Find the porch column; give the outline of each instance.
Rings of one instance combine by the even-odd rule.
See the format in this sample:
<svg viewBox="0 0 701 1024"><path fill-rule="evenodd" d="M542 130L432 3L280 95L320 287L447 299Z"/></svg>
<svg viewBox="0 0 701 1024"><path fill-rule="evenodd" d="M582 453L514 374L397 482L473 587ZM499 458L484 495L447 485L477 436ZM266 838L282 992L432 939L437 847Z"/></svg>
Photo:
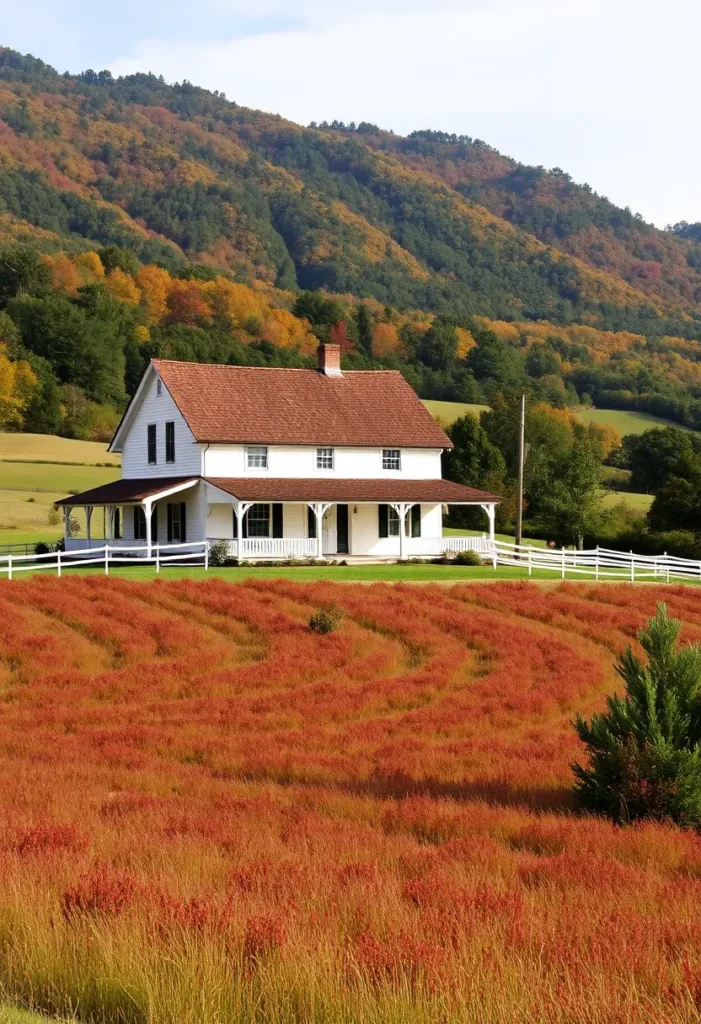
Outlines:
<svg viewBox="0 0 701 1024"><path fill-rule="evenodd" d="M493 547L495 540L495 520L496 506L493 502L488 504L482 504L481 507L486 513L489 519L489 535L490 543Z"/></svg>
<svg viewBox="0 0 701 1024"><path fill-rule="evenodd" d="M141 504L144 511L145 518L146 540L146 557L150 560L152 553L152 537L151 520L152 506L153 502L149 499L145 499Z"/></svg>
<svg viewBox="0 0 701 1024"><path fill-rule="evenodd" d="M87 544L88 550L91 546L91 522L93 511L93 506L85 506L86 526Z"/></svg>
<svg viewBox="0 0 701 1024"><path fill-rule="evenodd" d="M64 550L68 550L68 542L70 538L70 515L73 508L69 506L63 506L64 530Z"/></svg>
<svg viewBox="0 0 701 1024"><path fill-rule="evenodd" d="M234 505L236 509L237 525L237 537L236 535L237 545L236 556L238 560L242 560L243 521L243 517L250 507L252 503L245 503L241 501L236 501Z"/></svg>
<svg viewBox="0 0 701 1024"><path fill-rule="evenodd" d="M113 530L115 506L106 506L105 540L108 542L113 539Z"/></svg>
<svg viewBox="0 0 701 1024"><path fill-rule="evenodd" d="M391 507L395 510L399 519L400 559L403 560L405 556L405 542L406 520L407 515L415 503L391 503Z"/></svg>
<svg viewBox="0 0 701 1024"><path fill-rule="evenodd" d="M307 503L315 515L316 529L317 555L317 560L323 560L323 541L322 537L323 529L322 524L323 516L327 510L331 507L331 503Z"/></svg>

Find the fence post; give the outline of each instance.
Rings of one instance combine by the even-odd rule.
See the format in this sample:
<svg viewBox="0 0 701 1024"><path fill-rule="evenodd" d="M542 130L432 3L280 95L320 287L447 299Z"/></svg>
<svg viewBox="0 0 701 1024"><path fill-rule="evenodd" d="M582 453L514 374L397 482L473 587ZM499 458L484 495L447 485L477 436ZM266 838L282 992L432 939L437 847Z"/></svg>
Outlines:
<svg viewBox="0 0 701 1024"><path fill-rule="evenodd" d="M159 544L160 543L156 542L155 547L155 568L156 574L160 574L160 549Z"/></svg>
<svg viewBox="0 0 701 1024"><path fill-rule="evenodd" d="M109 575L109 545L105 543L105 575Z"/></svg>
<svg viewBox="0 0 701 1024"><path fill-rule="evenodd" d="M497 551L496 544L492 541L492 552L493 568L496 573L497 567Z"/></svg>
<svg viewBox="0 0 701 1024"><path fill-rule="evenodd" d="M599 580L599 547L598 543L596 547L595 560L595 580Z"/></svg>
<svg viewBox="0 0 701 1024"><path fill-rule="evenodd" d="M530 546L528 548L528 574L530 578L532 575L532 550Z"/></svg>
<svg viewBox="0 0 701 1024"><path fill-rule="evenodd" d="M666 582L669 583L669 565L667 559L667 553L665 550L664 555L666 570Z"/></svg>
<svg viewBox="0 0 701 1024"><path fill-rule="evenodd" d="M634 555L631 549L630 553L631 559L631 582L634 582L635 577L634 572L635 572L634 565Z"/></svg>
<svg viewBox="0 0 701 1024"><path fill-rule="evenodd" d="M8 554L8 580L12 580L12 555L10 551Z"/></svg>
<svg viewBox="0 0 701 1024"><path fill-rule="evenodd" d="M564 580L566 576L565 559L565 550L564 545L561 550L562 567L561 572L561 578Z"/></svg>
<svg viewBox="0 0 701 1024"><path fill-rule="evenodd" d="M61 561L61 551L59 547L57 553L57 577L61 577L62 572Z"/></svg>
<svg viewBox="0 0 701 1024"><path fill-rule="evenodd" d="M205 539L204 546L205 544L204 556L205 560L204 567L206 573L208 571L209 563L209 550L208 543Z"/></svg>

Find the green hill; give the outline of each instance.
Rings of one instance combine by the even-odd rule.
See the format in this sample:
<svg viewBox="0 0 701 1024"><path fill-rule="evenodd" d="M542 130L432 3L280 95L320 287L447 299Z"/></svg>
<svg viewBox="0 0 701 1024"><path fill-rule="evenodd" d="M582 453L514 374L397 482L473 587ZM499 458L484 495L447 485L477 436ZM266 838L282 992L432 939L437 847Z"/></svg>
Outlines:
<svg viewBox="0 0 701 1024"><path fill-rule="evenodd" d="M564 173L524 167L481 142L418 131L405 140L369 125L302 127L272 115L247 109L188 83L170 86L149 73L116 80L107 72L62 76L39 60L0 50L0 111L3 158L0 168L0 233L7 239L29 239L46 250L113 244L128 247L144 262L162 261L173 269L193 260L286 289L307 288L371 297L398 307L474 313L494 318L585 322L603 327L695 337L701 333L701 277L698 242L659 231L570 181ZM616 237L615 258L601 261L597 239L602 233Z"/></svg>

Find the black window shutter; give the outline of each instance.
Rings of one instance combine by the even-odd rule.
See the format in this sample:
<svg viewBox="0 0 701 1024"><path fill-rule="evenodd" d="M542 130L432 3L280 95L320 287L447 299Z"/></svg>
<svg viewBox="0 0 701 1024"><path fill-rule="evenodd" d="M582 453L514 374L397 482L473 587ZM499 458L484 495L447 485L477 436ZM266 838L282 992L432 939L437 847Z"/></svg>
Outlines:
<svg viewBox="0 0 701 1024"><path fill-rule="evenodd" d="M186 503L181 501L180 506L180 542L185 544L187 535L186 530Z"/></svg>
<svg viewBox="0 0 701 1024"><path fill-rule="evenodd" d="M140 533L139 506L133 506L133 539L140 539Z"/></svg>
<svg viewBox="0 0 701 1024"><path fill-rule="evenodd" d="M121 510L118 506L114 511L113 526L113 535L114 539L121 539Z"/></svg>
<svg viewBox="0 0 701 1024"><path fill-rule="evenodd" d="M171 503L167 503L167 539L168 543L172 543L173 539L173 507Z"/></svg>
<svg viewBox="0 0 701 1024"><path fill-rule="evenodd" d="M282 503L273 503L272 508L272 534L273 538L283 538L283 507Z"/></svg>
<svg viewBox="0 0 701 1024"><path fill-rule="evenodd" d="M242 538L244 539L248 538L248 511L246 511L243 516L242 529Z"/></svg>
<svg viewBox="0 0 701 1024"><path fill-rule="evenodd" d="M411 537L421 537L421 506L418 504L414 504L411 509Z"/></svg>
<svg viewBox="0 0 701 1024"><path fill-rule="evenodd" d="M158 509L156 505L153 506L151 517L151 533L153 542L158 542Z"/></svg>
<svg viewBox="0 0 701 1024"><path fill-rule="evenodd" d="M378 530L380 538L385 538L389 536L389 510L387 504L378 504Z"/></svg>
<svg viewBox="0 0 701 1024"><path fill-rule="evenodd" d="M314 511L311 507L307 506L307 526L308 538L312 539L316 539L316 516Z"/></svg>

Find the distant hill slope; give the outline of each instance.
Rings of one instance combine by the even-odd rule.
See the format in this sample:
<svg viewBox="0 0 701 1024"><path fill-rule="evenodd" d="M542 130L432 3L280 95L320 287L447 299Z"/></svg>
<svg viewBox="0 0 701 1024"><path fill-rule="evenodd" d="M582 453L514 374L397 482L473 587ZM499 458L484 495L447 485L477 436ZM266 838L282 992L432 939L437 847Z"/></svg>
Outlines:
<svg viewBox="0 0 701 1024"><path fill-rule="evenodd" d="M284 289L319 288L377 299L396 308L477 314L497 319L546 320L560 325L575 322L654 336L701 337L701 247L697 239L659 231L558 174L521 166L480 143L421 131L406 140L366 125L359 131L342 127L303 128L276 116L242 108L220 96L185 83L171 87L149 74L114 81L108 73L62 76L38 60L0 49L0 240L30 240L47 252L113 243L128 247L144 262L160 261L174 270L188 260L226 269L242 280L263 280Z"/></svg>

